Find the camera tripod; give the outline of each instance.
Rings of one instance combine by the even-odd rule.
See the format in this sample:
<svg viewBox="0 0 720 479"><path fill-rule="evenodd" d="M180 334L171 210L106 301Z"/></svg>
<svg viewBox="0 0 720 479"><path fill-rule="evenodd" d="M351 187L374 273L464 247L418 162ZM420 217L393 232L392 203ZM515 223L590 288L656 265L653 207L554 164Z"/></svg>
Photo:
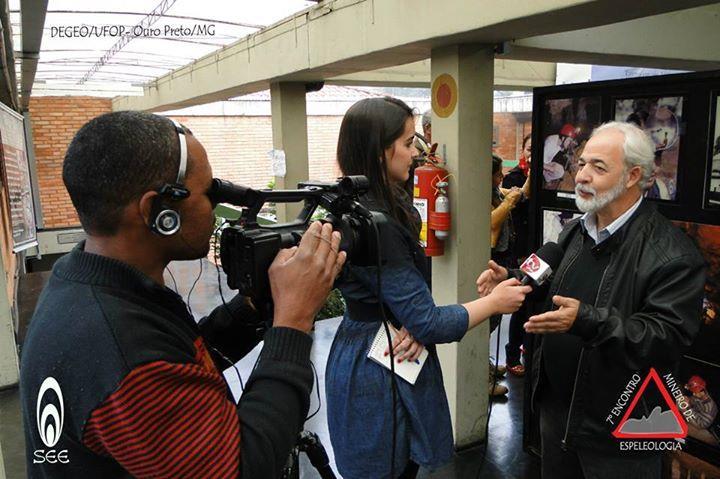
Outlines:
<svg viewBox="0 0 720 479"><path fill-rule="evenodd" d="M299 452L305 452L312 465L318 472L322 479L337 479L329 464L329 459L325 450L317 434L309 431L303 431L299 434L297 442L291 453L281 476L282 479L299 479Z"/></svg>

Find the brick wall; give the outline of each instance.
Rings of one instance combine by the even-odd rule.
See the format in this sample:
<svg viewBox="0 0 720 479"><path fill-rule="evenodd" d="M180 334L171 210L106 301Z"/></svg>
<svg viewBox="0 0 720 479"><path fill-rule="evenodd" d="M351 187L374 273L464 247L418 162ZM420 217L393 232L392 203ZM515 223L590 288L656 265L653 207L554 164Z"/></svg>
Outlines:
<svg viewBox="0 0 720 479"><path fill-rule="evenodd" d="M264 188L272 178L272 173L268 153L272 148L272 129L270 117L241 117L192 116L194 117L173 117L189 128L206 149L214 176L256 188ZM308 118L308 143L310 179L328 181L340 175L336 162L336 148L339 129L342 116L313 116Z"/></svg>
<svg viewBox="0 0 720 479"><path fill-rule="evenodd" d="M38 97L32 99L30 105L38 178L45 228L77 226L79 221L62 181L62 163L67 147L76 131L89 119L112 110L110 100L86 97ZM265 188L272 177L268 153L272 148L272 130L270 117L209 117L179 117L175 118L190 128L206 149L215 176L253 187ZM310 170L310 179L328 181L340 175L336 165L335 152L341 116L314 116L308 118L308 131Z"/></svg>
<svg viewBox="0 0 720 479"><path fill-rule="evenodd" d="M340 176L341 174L336 158L337 143L342 116L312 116L308 118L308 133L309 171L311 179L326 181L332 180Z"/></svg>
<svg viewBox="0 0 720 479"><path fill-rule="evenodd" d="M518 117L512 113L493 113L494 132L498 134L495 136L496 145L493 151L506 161L506 166L515 165L517 160L521 154L522 144L522 138L531 132L531 121L523 121L522 117L518 122Z"/></svg>
<svg viewBox="0 0 720 479"><path fill-rule="evenodd" d="M29 108L31 117L41 203L45 228L69 227L79 225L79 220L62 181L62 163L68 145L79 128L90 119L104 113L111 111L111 103L109 99L89 97L35 97L30 100Z"/></svg>
<svg viewBox="0 0 720 479"><path fill-rule="evenodd" d="M66 149L76 131L89 119L112 110L110 100L90 97L39 97L31 99L30 105L42 209L46 228L77 226L79 221L62 182L62 163ZM272 177L268 153L272 148L272 135L271 118L267 116L189 116L175 118L190 128L205 148L215 176L256 188L265 188ZM341 116L310 116L308 120L308 139L310 180L330 181L340 175L335 156ZM530 121L518 122L516 115L509 113L495 113L494 120L499 142L494 151L506 160L515 161L520 153L522 137L530 131Z"/></svg>

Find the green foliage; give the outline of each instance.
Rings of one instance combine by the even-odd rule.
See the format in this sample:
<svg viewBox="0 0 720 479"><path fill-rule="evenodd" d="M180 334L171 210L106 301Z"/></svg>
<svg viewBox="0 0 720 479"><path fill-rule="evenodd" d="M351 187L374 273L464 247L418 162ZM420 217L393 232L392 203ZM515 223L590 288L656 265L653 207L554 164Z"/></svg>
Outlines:
<svg viewBox="0 0 720 479"><path fill-rule="evenodd" d="M324 219L328 216L329 212L321 206L318 206L311 217L311 221L315 221Z"/></svg>
<svg viewBox="0 0 720 479"><path fill-rule="evenodd" d="M263 208L261 210L261 214L268 218L272 218L274 222L274 220L277 216L277 205L273 202L269 202L264 204ZM268 182L266 186L267 189L274 190L276 186L276 178L272 177Z"/></svg>
<svg viewBox="0 0 720 479"><path fill-rule="evenodd" d="M316 321L319 320L342 316L345 310L346 306L339 289L333 289L330 293L324 305L318 313L316 317Z"/></svg>

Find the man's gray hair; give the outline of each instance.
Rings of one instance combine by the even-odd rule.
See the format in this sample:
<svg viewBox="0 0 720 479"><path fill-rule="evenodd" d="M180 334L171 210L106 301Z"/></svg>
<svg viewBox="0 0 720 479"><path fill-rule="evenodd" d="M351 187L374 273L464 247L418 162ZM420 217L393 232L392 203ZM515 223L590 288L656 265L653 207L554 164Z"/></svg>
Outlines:
<svg viewBox="0 0 720 479"><path fill-rule="evenodd" d="M422 127L426 127L430 125L431 125L431 110L429 109L423 113L421 122L422 126Z"/></svg>
<svg viewBox="0 0 720 479"><path fill-rule="evenodd" d="M602 124L593 131L591 137L604 130L613 129L620 131L624 136L623 149L626 172L636 166L640 166L642 175L638 184L643 191L647 189L651 186L648 182L653 173L654 168L655 150L654 142L650 138L641 128L632 123L612 121Z"/></svg>

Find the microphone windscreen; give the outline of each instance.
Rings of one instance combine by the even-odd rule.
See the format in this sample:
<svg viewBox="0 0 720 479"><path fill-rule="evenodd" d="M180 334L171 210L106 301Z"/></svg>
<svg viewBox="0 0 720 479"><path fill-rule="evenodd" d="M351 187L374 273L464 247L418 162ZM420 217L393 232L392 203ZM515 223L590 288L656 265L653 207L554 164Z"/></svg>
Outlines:
<svg viewBox="0 0 720 479"><path fill-rule="evenodd" d="M536 255L544 261L550 266L553 271L557 270L558 267L564 255L564 251L557 243L553 242L549 242L544 244L537 250Z"/></svg>

